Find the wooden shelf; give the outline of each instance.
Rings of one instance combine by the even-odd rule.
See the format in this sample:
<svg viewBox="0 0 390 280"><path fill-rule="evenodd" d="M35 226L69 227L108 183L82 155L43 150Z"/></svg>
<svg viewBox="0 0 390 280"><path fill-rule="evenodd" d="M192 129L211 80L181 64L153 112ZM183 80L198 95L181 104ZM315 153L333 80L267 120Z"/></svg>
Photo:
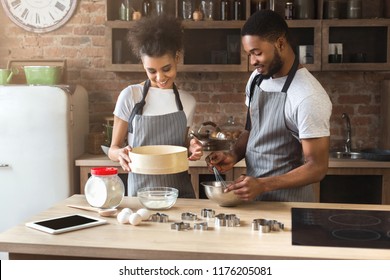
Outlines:
<svg viewBox="0 0 390 280"><path fill-rule="evenodd" d="M316 0L316 19L303 20L299 19L287 20L296 44L313 46L313 63L303 65L310 71L388 71L390 67L390 19L336 19L330 20L322 19L324 0ZM215 20L211 21L183 21L185 35L184 56L178 70L185 72L245 72L252 71L248 58L241 45L241 41L239 38L239 54L235 53L234 61L227 59L228 54L227 38L232 35L239 36L245 20L236 21L232 20L226 21ZM144 72L143 67L135 56L131 54L125 38L129 28L133 25L134 21L118 21L118 12L120 0L107 0L106 29L106 38L109 43L106 53L106 70L116 72ZM344 58L343 63L328 63L329 43L342 43ZM180 17L181 0L168 1L170 14ZM365 53L367 62L357 63L351 63L351 55L358 52ZM244 0L244 10L246 19L251 15L251 0ZM115 44L122 44L122 57L120 61L115 57ZM283 14L285 1L278 1L276 8L277 13ZM140 10L142 0L134 0L135 9Z"/></svg>
<svg viewBox="0 0 390 280"><path fill-rule="evenodd" d="M389 48L390 28L390 19L362 19L358 20L344 19L338 20L323 20L322 25L322 71L355 71L359 70L368 71L390 70L390 52ZM339 43L343 44L343 63L328 63L329 47L329 43ZM352 62L354 53L364 53L366 57L366 62Z"/></svg>

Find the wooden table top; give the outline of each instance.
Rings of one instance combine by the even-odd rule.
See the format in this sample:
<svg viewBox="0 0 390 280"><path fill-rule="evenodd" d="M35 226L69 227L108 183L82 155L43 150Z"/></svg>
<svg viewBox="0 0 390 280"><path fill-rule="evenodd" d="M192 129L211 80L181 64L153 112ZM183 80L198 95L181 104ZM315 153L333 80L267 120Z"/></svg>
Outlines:
<svg viewBox="0 0 390 280"><path fill-rule="evenodd" d="M390 250L382 249L370 249L311 246L300 246L292 245L291 234L291 207L378 210L390 210L390 205L365 205L310 203L258 202L249 203L235 207L220 207L211 201L203 199L178 199L174 207L160 212L169 215L169 223L160 223L145 221L136 227L129 224L119 224L114 217L107 218L108 224L91 228L55 235L45 233L29 228L22 224L0 233L0 251L10 252L10 258L32 258L36 255L40 258L51 258L57 256L67 258L140 259L390 259ZM205 208L212 209L217 213L236 214L240 219L240 227L214 227L214 219L209 219L209 229L204 231L194 229L179 231L171 229L171 224L175 222L181 222L181 214L187 212L196 213L199 219L195 222L207 221L200 218L200 211ZM49 209L33 217L29 221L77 213L98 217L97 213L70 208L65 205L72 204L88 206L86 199L83 195L74 195ZM259 218L272 219L284 223L285 227L284 231L261 234L257 231L252 230L252 221ZM142 207L137 198L133 197L126 197L119 208L128 207L135 211ZM194 222L188 221L192 227Z"/></svg>

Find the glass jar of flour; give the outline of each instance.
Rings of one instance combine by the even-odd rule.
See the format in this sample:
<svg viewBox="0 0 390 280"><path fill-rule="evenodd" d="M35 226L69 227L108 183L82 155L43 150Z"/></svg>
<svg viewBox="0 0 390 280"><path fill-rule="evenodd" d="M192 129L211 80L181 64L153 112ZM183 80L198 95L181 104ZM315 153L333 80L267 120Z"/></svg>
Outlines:
<svg viewBox="0 0 390 280"><path fill-rule="evenodd" d="M88 202L91 206L105 209L110 208L116 208L123 200L125 191L123 182L118 175L118 169L111 167L98 167L91 169L91 176L86 183L84 191L85 191L85 195Z"/></svg>

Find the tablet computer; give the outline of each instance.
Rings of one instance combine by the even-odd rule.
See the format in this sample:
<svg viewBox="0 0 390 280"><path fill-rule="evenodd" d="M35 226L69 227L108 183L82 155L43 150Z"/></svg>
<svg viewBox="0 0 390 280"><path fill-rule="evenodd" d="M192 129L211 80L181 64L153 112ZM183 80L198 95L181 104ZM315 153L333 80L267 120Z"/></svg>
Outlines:
<svg viewBox="0 0 390 280"><path fill-rule="evenodd" d="M100 225L104 224L108 221L98 218L79 214L73 214L69 215L52 218L37 221L27 222L25 225L28 227L35 229L52 234L57 234L81 229Z"/></svg>

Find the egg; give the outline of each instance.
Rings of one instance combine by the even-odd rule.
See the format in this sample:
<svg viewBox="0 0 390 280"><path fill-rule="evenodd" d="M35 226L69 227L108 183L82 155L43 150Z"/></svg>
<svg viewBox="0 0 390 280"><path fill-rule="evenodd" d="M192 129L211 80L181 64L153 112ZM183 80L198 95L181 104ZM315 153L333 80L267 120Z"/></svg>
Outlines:
<svg viewBox="0 0 390 280"><path fill-rule="evenodd" d="M122 211L118 213L117 217L117 221L122 224L126 224L129 223L129 218L132 213L126 212L128 211Z"/></svg>
<svg viewBox="0 0 390 280"><path fill-rule="evenodd" d="M134 212L129 208L124 208L120 211L123 212L129 212L127 213L131 214Z"/></svg>
<svg viewBox="0 0 390 280"><path fill-rule="evenodd" d="M132 213L129 217L129 219L128 219L130 223L130 224L135 226L141 223L142 219L141 215L140 215L137 213Z"/></svg>
<svg viewBox="0 0 390 280"><path fill-rule="evenodd" d="M144 221L149 219L151 214L150 215L150 211L144 208L139 209L136 213L137 213L142 217L142 221L143 219Z"/></svg>

